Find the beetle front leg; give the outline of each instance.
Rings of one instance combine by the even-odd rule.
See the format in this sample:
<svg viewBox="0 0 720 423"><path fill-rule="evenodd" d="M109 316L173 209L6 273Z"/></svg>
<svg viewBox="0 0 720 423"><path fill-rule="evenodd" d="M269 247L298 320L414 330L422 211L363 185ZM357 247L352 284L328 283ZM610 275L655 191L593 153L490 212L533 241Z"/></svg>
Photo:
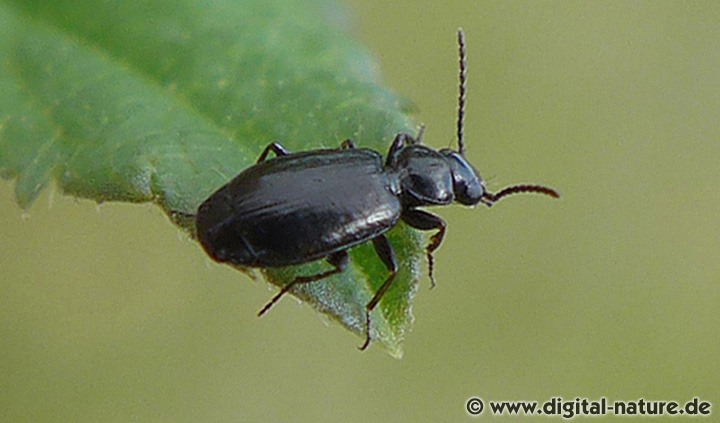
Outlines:
<svg viewBox="0 0 720 423"><path fill-rule="evenodd" d="M387 155L386 164L388 166L392 166L396 161L396 157L399 151L407 145L412 145L417 143L417 140L410 135L406 133L398 133L394 139L393 143L392 143Z"/></svg>
<svg viewBox="0 0 720 423"><path fill-rule="evenodd" d="M393 248L385 236L386 235L380 235L372 240L376 252L386 267L390 274L366 306L366 338L364 344L358 348L362 351L366 349L369 345L371 340L370 325L370 314L380 301L392 284L397 274L398 268L397 262Z"/></svg>
<svg viewBox="0 0 720 423"><path fill-rule="evenodd" d="M256 162L256 163L260 163L265 161L270 151L274 152L277 157L288 155L291 153L287 149L277 142L273 142L267 146L263 151Z"/></svg>
<svg viewBox="0 0 720 423"><path fill-rule="evenodd" d="M417 136L415 138L415 143L418 144L423 144L423 142L422 142L426 127L423 123L419 128Z"/></svg>
<svg viewBox="0 0 720 423"><path fill-rule="evenodd" d="M440 217L421 210L414 209L405 211L400 218L411 227L421 230L438 230L431 238L431 240L426 248L428 263L429 276L431 283L431 288L435 288L435 280L433 275L434 263L434 259L432 254L441 244L445 233L446 223Z"/></svg>
<svg viewBox="0 0 720 423"><path fill-rule="evenodd" d="M349 258L346 251L341 251L330 255L325 260L335 268L315 275L305 276L298 276L291 282L283 287L258 313L258 317L260 317L264 314L288 292L294 287L299 284L309 283L321 280L333 275L343 272L346 269L349 262Z"/></svg>

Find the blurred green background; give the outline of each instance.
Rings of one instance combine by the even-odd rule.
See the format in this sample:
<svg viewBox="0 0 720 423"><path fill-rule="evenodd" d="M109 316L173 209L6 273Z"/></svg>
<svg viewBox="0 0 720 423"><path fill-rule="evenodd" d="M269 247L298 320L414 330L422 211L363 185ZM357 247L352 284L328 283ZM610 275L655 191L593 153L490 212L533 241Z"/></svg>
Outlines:
<svg viewBox="0 0 720 423"><path fill-rule="evenodd" d="M358 35L377 55L387 84L418 105L417 121L427 124L426 141L437 148L453 143L457 82L456 27L465 27L469 55L468 156L495 189L517 182L545 183L562 191L561 201L531 196L512 198L491 208L436 210L450 223L445 243L436 255L438 288L430 291L425 277L414 304L415 326L407 338L403 360L395 360L378 348L357 352L358 338L293 300L285 300L260 320L254 314L275 293L264 283L212 262L152 205L97 204L65 197L50 189L26 212L15 206L10 182L0 182L0 340L0 421L328 421L465 421L465 401L473 395L488 400L547 400L555 396L633 400L640 398L686 401L695 396L720 405L720 193L720 4L713 2L475 2L388 2L350 1Z"/></svg>

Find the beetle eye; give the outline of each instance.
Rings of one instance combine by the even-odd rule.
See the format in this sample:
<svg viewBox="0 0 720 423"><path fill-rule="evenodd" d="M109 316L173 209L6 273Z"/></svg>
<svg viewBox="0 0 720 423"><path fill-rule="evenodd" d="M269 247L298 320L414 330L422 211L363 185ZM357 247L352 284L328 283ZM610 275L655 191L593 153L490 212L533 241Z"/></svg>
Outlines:
<svg viewBox="0 0 720 423"><path fill-rule="evenodd" d="M462 183L455 183L454 188L456 201L464 205L472 206L478 204L482 199L485 192L484 182L479 178L475 178L471 180L463 180Z"/></svg>

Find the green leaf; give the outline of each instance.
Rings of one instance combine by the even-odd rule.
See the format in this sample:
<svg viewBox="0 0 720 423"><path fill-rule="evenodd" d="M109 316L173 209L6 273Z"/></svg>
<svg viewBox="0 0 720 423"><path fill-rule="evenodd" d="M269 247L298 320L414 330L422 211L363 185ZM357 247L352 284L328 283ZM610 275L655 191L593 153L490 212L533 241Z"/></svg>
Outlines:
<svg viewBox="0 0 720 423"><path fill-rule="evenodd" d="M280 0L246 1L232 0L152 0L140 2L119 2L76 0L0 0L0 176L16 179L16 200L25 208L52 179L67 194L98 201L154 202L170 214L173 209L192 213L207 196L253 162L268 143L278 140L293 152L337 145L350 137L360 146L385 151L396 132L417 130L407 116L407 105L378 83L377 66L366 50L345 32L348 22L343 9L332 1ZM371 247L365 244L351 250L351 266L344 274L299 288L295 294L357 334L364 332L364 306L388 274ZM412 321L411 304L417 284L421 241L415 232L401 225L388 234L402 264L397 280L373 314L373 338L395 356L402 355L402 340ZM324 262L264 272L270 282L281 287L297 276L327 268ZM177 223L192 233L192 222L178 218Z"/></svg>

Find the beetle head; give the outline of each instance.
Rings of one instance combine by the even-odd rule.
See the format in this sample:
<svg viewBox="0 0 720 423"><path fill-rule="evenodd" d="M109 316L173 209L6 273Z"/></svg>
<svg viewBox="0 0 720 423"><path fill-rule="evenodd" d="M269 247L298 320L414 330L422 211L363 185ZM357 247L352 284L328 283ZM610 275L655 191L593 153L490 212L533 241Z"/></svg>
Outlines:
<svg viewBox="0 0 720 423"><path fill-rule="evenodd" d="M448 163L452 177L455 201L461 204L469 206L473 206L479 203L485 195L486 191L484 182L475 168L458 152L446 148L439 151L446 159Z"/></svg>

